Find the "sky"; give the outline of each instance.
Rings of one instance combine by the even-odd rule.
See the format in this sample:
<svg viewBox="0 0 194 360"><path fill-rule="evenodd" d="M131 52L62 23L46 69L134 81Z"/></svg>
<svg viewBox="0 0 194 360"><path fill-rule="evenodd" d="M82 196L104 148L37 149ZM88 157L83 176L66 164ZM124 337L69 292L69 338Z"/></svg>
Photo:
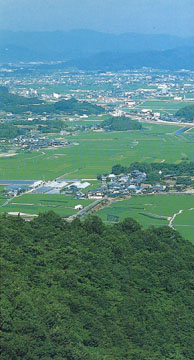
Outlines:
<svg viewBox="0 0 194 360"><path fill-rule="evenodd" d="M194 36L194 0L0 0L0 29L19 31L17 30L28 31L50 31L61 30L68 31L74 29L88 29L111 33L120 33L131 32L157 34L170 34L182 36Z"/></svg>

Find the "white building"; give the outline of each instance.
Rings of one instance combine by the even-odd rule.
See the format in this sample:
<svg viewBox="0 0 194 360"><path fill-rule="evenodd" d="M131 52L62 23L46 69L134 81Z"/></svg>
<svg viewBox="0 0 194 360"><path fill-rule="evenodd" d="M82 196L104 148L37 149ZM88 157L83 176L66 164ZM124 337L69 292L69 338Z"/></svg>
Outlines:
<svg viewBox="0 0 194 360"><path fill-rule="evenodd" d="M73 208L76 210L82 210L83 208L84 207L80 204L77 205Z"/></svg>

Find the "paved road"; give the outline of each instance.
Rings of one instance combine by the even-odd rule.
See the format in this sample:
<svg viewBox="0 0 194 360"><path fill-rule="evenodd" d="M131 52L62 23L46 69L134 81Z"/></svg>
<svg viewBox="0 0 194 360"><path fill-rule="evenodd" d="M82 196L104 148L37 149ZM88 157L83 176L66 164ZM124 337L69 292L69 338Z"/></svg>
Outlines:
<svg viewBox="0 0 194 360"><path fill-rule="evenodd" d="M90 210L95 208L96 207L101 203L105 201L105 199L103 198L95 201L91 204L87 206L83 209L76 213L76 214L69 217L64 220L69 221L71 221L78 217L81 218L83 216L87 215L87 214Z"/></svg>

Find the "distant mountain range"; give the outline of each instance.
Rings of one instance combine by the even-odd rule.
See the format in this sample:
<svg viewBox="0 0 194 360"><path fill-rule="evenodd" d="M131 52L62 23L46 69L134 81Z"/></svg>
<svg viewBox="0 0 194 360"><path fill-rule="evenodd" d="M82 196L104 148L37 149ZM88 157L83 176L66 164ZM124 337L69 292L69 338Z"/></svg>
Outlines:
<svg viewBox="0 0 194 360"><path fill-rule="evenodd" d="M65 66L71 68L77 68L83 70L93 70L110 71L114 71L130 69L138 69L144 67L150 67L159 69L174 70L186 69L190 70L194 70L194 47L183 47L175 49L162 51L149 51L130 53L119 53L109 52L96 54L92 56L73 60L66 62Z"/></svg>
<svg viewBox="0 0 194 360"><path fill-rule="evenodd" d="M132 67L153 66L159 68L173 68L173 63L175 62L174 68L193 68L193 59L194 37L184 38L168 35L147 35L143 34L127 33L119 35L102 33L89 30L74 30L67 32L60 31L50 32L22 32L0 31L0 63L40 61L46 62L55 61L66 61L68 66L73 66L83 69L123 69L127 67ZM188 56L193 57L189 60Z"/></svg>

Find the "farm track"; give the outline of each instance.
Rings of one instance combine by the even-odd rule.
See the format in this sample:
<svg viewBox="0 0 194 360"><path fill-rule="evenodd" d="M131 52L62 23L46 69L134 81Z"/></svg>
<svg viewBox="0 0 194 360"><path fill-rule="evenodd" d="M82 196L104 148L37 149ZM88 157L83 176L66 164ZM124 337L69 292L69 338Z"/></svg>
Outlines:
<svg viewBox="0 0 194 360"><path fill-rule="evenodd" d="M173 222L177 216L181 214L183 211L184 210L179 210L179 212L174 214L171 219L168 226L173 229L175 230L175 228L173 226Z"/></svg>
<svg viewBox="0 0 194 360"><path fill-rule="evenodd" d="M64 179L65 181L65 178L63 178L67 175L70 175L79 171L81 169L76 169L68 173L66 173L56 178L57 180L60 179Z"/></svg>

